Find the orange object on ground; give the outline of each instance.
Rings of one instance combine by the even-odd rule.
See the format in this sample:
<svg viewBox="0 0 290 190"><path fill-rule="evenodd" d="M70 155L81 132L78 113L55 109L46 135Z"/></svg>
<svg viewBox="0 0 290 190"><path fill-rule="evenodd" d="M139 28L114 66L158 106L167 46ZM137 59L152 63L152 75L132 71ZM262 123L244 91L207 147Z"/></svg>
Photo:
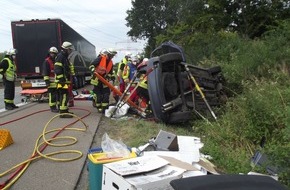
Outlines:
<svg viewBox="0 0 290 190"><path fill-rule="evenodd" d="M106 80L100 75L96 72L94 74L96 75L98 79L106 85L115 93L120 96L122 96L122 92L121 92L117 89L109 82ZM129 99L126 102L132 107L143 113L144 111L137 105Z"/></svg>
<svg viewBox="0 0 290 190"><path fill-rule="evenodd" d="M0 150L1 150L10 145L13 143L13 140L11 135L9 131L5 129L0 129Z"/></svg>

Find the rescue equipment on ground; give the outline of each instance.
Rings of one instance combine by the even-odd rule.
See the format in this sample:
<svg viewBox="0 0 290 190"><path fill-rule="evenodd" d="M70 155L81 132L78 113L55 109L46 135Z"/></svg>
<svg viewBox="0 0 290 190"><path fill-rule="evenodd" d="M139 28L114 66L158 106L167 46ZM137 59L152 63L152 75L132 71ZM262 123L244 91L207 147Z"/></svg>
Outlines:
<svg viewBox="0 0 290 190"><path fill-rule="evenodd" d="M113 92L120 96L122 96L122 93L117 89L108 81L99 74L96 72L94 73L99 80L104 84L110 88ZM128 98L127 102L130 106L132 108L137 111L137 114L138 112L141 116L145 117L146 115L146 113L137 105L129 99Z"/></svg>

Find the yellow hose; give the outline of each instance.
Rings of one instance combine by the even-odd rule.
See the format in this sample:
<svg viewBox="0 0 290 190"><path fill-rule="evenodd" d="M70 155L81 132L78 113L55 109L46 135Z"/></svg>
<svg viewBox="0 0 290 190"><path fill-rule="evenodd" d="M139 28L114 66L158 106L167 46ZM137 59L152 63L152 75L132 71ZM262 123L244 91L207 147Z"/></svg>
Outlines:
<svg viewBox="0 0 290 190"><path fill-rule="evenodd" d="M56 115L49 120L46 124L41 135L40 135L36 141L32 156L31 158L24 161L14 166L6 171L2 173L0 173L0 177L2 177L13 171L19 167L25 165L17 175L10 181L5 186L2 190L5 190L12 186L21 176L25 171L28 167L32 161L43 157L44 158L49 159L55 161L62 161L60 162L72 161L81 158L83 154L81 151L75 150L67 150L57 151L45 154L42 154L40 150L39 149L43 146L49 146L60 147L69 146L75 144L78 140L74 137L69 136L55 137L48 139L46 138L46 134L54 132L58 132L57 134L65 130L69 130L80 131L85 132L88 126L84 123L82 119L75 115L70 113L63 113L65 114L60 114ZM61 128L54 129L47 131L47 129L49 125L54 119L59 117L61 115L70 115L78 119L77 121L81 121L85 128L69 128L68 126ZM51 157L58 154L72 154L70 153L77 154L77 156L69 158L59 158ZM66 139L73 140L69 143L62 144L58 144L52 143L52 142L56 140L62 140L64 139L68 140ZM39 142L42 138L43 142ZM71 126L72 124L68 125Z"/></svg>

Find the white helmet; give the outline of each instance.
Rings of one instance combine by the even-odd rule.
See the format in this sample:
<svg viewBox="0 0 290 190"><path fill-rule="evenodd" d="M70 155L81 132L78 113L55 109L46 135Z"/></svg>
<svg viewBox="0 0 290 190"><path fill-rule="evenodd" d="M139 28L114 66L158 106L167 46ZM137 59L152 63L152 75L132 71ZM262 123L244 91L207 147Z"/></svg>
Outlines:
<svg viewBox="0 0 290 190"><path fill-rule="evenodd" d="M126 52L125 55L125 57L131 57L132 53L131 55L131 52Z"/></svg>
<svg viewBox="0 0 290 190"><path fill-rule="evenodd" d="M49 53L53 53L57 54L58 52L58 51L56 47L52 47L49 49Z"/></svg>
<svg viewBox="0 0 290 190"><path fill-rule="evenodd" d="M9 50L5 50L4 53L6 55L10 55L10 54Z"/></svg>
<svg viewBox="0 0 290 190"><path fill-rule="evenodd" d="M132 55L131 57L131 61L137 63L140 61L140 60L137 55Z"/></svg>
<svg viewBox="0 0 290 190"><path fill-rule="evenodd" d="M102 49L100 52L101 55L107 55L108 53L109 52L105 49Z"/></svg>
<svg viewBox="0 0 290 190"><path fill-rule="evenodd" d="M74 45L73 47L72 43L66 41L64 42L63 43L61 47L64 49L69 49L74 50Z"/></svg>
<svg viewBox="0 0 290 190"><path fill-rule="evenodd" d="M8 55L16 55L17 51L16 49L12 48L7 51L5 51L5 54Z"/></svg>
<svg viewBox="0 0 290 190"><path fill-rule="evenodd" d="M116 49L110 48L107 50L108 54L113 55L113 56L117 54L117 51L115 50Z"/></svg>

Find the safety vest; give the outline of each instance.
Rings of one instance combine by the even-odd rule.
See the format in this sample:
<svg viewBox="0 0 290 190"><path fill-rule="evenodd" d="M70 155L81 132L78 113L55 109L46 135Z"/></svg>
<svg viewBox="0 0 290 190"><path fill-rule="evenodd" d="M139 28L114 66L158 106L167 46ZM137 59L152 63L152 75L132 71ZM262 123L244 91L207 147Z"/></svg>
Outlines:
<svg viewBox="0 0 290 190"><path fill-rule="evenodd" d="M122 78L122 72L120 70L122 64L125 64L125 67L128 62L126 58L123 58L121 62L118 64L117 75L117 76Z"/></svg>
<svg viewBox="0 0 290 190"><path fill-rule="evenodd" d="M126 65L123 72L123 79L129 79L131 81L135 73L136 71L137 73L137 69L136 66L131 63L130 63Z"/></svg>
<svg viewBox="0 0 290 190"><path fill-rule="evenodd" d="M148 89L147 78L147 76L143 78L143 81L142 79L139 85L141 87L145 89Z"/></svg>
<svg viewBox="0 0 290 190"><path fill-rule="evenodd" d="M102 56L101 60L99 64L96 68L97 69L95 69L97 73L103 76L109 73L111 70L113 66L113 64L111 60L110 60L108 64L107 63L107 57L103 55Z"/></svg>
<svg viewBox="0 0 290 190"><path fill-rule="evenodd" d="M104 76L108 74L111 70L113 66L112 60L111 59L107 65L107 57L103 55L102 56L102 57L99 64L96 68L95 71L102 76ZM98 85L98 78L96 77L97 78L92 78L91 80L91 84L94 85Z"/></svg>
<svg viewBox="0 0 290 190"><path fill-rule="evenodd" d="M8 64L8 67L5 73L4 74L4 75L6 79L6 80L11 81L15 81L16 71L16 66L9 58L5 58L2 60L7 60Z"/></svg>

